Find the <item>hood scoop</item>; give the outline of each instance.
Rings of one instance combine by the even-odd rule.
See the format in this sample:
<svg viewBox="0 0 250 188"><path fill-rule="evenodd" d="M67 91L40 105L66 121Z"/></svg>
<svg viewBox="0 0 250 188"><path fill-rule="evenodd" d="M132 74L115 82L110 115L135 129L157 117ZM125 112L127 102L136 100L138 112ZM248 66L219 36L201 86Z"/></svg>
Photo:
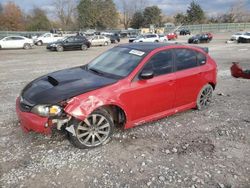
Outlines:
<svg viewBox="0 0 250 188"><path fill-rule="evenodd" d="M46 77L48 78L48 82L54 86L57 86L59 83L56 79L50 76Z"/></svg>

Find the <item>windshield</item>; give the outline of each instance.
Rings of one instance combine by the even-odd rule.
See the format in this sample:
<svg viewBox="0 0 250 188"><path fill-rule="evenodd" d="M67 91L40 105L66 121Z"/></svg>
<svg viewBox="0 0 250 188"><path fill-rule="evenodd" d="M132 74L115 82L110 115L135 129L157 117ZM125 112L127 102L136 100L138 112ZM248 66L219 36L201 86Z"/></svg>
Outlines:
<svg viewBox="0 0 250 188"><path fill-rule="evenodd" d="M95 59L90 63L87 65L87 69L96 73L113 76L113 77L122 78L128 76L137 66L141 60L145 53L141 51L128 49L129 48L116 47L104 53Z"/></svg>

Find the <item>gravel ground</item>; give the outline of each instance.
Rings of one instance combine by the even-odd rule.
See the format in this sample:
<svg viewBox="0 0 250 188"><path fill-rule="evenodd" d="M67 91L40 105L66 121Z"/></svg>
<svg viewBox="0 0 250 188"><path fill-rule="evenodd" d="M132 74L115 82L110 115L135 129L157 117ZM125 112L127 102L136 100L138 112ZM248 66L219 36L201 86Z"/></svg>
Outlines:
<svg viewBox="0 0 250 188"><path fill-rule="evenodd" d="M57 133L49 137L33 133L24 134L19 126L15 112L15 100L22 88L31 80L44 74L57 70L84 64L102 52L113 46L105 47L94 47L86 51L69 51L61 53L53 52L47 52L44 47L36 47L30 50L0 50L0 57L0 171L0 187L124 187L128 188L139 187L155 187L226 188L250 188L250 80L232 78L229 69L232 61L239 61L244 68L250 68L250 44L224 44L229 35L220 34L209 44L202 44L209 47L211 56L215 59L218 65L218 85L214 94L214 101L209 108L203 111L191 110L127 130L117 130L110 142L104 146L89 150L81 150L74 148L62 134ZM180 37L179 41L186 41L186 37Z"/></svg>

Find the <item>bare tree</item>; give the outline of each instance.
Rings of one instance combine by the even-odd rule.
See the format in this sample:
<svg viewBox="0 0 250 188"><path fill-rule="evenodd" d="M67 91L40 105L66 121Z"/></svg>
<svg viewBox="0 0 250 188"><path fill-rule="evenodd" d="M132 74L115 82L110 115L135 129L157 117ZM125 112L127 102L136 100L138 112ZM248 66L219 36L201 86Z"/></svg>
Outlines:
<svg viewBox="0 0 250 188"><path fill-rule="evenodd" d="M53 1L53 5L54 7L56 12L56 16L57 16L61 23L64 28L69 28L75 20L74 20L76 12L76 0L55 0Z"/></svg>
<svg viewBox="0 0 250 188"><path fill-rule="evenodd" d="M132 0L121 0L122 10L122 24L123 24L125 29L127 29L128 28L131 21L135 12L140 11L141 11L145 8L147 4L147 0L136 0L138 1Z"/></svg>
<svg viewBox="0 0 250 188"><path fill-rule="evenodd" d="M240 0L232 6L229 12L230 13L228 14L232 16L232 20L235 22L245 22L249 21L250 13L249 15L249 10L247 10L247 6L245 1L244 0Z"/></svg>

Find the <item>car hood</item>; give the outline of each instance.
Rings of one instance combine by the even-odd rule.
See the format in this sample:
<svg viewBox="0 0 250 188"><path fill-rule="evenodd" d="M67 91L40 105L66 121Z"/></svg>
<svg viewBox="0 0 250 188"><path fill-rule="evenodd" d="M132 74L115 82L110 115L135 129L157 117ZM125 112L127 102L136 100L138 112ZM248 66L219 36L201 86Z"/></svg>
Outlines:
<svg viewBox="0 0 250 188"><path fill-rule="evenodd" d="M59 71L51 73L36 79L27 85L23 90L21 94L22 98L28 102L33 105L40 104L55 104L81 94L103 87L117 82L117 80L97 75L97 74L90 72L83 67L75 67L77 68L72 68Z"/></svg>

